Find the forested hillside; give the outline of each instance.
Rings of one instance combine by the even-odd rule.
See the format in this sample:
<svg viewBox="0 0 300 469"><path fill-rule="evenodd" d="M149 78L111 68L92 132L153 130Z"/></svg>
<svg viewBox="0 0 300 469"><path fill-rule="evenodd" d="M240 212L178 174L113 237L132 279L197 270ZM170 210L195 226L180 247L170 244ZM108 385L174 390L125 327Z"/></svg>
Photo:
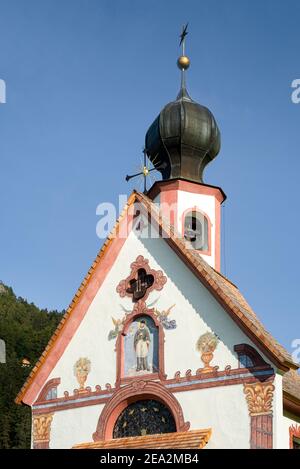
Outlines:
<svg viewBox="0 0 300 469"><path fill-rule="evenodd" d="M0 283L0 339L4 339L6 346L6 363L0 363L0 448L30 448L31 415L29 407L14 404L14 400L35 363L38 359L61 318L61 313L54 311L41 310L33 304L28 302L22 298L16 297L12 289ZM26 361L31 364L26 366ZM25 358L25 364L21 363Z"/></svg>

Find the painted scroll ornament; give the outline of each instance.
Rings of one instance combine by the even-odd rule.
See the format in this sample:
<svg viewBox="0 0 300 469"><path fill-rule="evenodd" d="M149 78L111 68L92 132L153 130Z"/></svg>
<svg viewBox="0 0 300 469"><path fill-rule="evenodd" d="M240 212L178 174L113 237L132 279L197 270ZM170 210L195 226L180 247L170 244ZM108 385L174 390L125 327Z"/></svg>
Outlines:
<svg viewBox="0 0 300 469"><path fill-rule="evenodd" d="M206 333L200 336L197 342L196 347L197 351L201 353L201 359L205 367L201 369L201 372L210 372L214 370L214 366L210 366L210 362L213 360L214 352L217 346L219 341L216 335L210 332L206 332Z"/></svg>
<svg viewBox="0 0 300 469"><path fill-rule="evenodd" d="M151 269L149 265L149 260L144 258L142 255L139 255L134 262L130 264L131 272L127 278L120 281L116 289L121 298L130 297L135 304L142 299L146 301L150 293L155 290L158 291L162 290L167 280L162 271Z"/></svg>

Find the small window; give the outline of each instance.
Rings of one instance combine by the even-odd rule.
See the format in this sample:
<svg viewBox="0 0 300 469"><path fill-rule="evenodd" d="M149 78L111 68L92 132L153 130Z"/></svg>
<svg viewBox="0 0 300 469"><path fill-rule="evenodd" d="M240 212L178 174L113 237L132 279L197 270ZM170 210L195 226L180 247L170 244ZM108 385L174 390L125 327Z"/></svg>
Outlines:
<svg viewBox="0 0 300 469"><path fill-rule="evenodd" d="M185 239L191 243L193 248L194 249L202 251L208 251L208 242L209 244L208 235L208 221L207 217L200 212L194 210L185 215L184 226L184 235Z"/></svg>
<svg viewBox="0 0 300 469"><path fill-rule="evenodd" d="M240 367L247 368L252 368L254 365L252 360L248 355L244 354L239 356Z"/></svg>
<svg viewBox="0 0 300 469"><path fill-rule="evenodd" d="M57 388L55 387L51 387L53 388L50 388L46 396L46 400L50 400L58 398L57 397Z"/></svg>

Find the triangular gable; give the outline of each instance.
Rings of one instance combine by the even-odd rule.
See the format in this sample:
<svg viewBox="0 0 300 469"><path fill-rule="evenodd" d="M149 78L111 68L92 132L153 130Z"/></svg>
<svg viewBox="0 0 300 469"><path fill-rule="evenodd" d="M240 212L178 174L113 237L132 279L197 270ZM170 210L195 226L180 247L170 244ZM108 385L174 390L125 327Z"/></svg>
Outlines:
<svg viewBox="0 0 300 469"><path fill-rule="evenodd" d="M128 210L137 202L144 213L151 218L151 223L156 224L164 239L229 314L237 324L275 365L284 371L298 368L284 348L278 344L272 336L267 332L236 287L224 277L207 264L200 255L187 248L184 240L180 238L178 234L174 232L174 228L166 223L161 217L159 211L153 202L142 194L133 191L123 211L74 297L72 302L36 365L33 369L16 399L17 403L24 402L30 406L38 394L78 328L90 305L115 261L126 240L124 234L132 224L133 210Z"/></svg>

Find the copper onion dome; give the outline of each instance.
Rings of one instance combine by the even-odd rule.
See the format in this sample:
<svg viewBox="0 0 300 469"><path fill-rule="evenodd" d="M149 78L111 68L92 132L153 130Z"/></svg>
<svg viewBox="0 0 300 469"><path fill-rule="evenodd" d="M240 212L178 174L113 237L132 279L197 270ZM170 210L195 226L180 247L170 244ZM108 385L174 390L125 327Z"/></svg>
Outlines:
<svg viewBox="0 0 300 469"><path fill-rule="evenodd" d="M216 157L220 149L220 132L214 117L209 109L193 101L186 90L185 79L185 71L191 63L184 53L179 58L177 63L182 75L181 82L181 87L176 100L169 103L165 106L149 128L146 134L145 141L146 152L148 157L157 170L160 171L164 180L168 179L181 178L195 182L203 182L203 172L206 165Z"/></svg>

